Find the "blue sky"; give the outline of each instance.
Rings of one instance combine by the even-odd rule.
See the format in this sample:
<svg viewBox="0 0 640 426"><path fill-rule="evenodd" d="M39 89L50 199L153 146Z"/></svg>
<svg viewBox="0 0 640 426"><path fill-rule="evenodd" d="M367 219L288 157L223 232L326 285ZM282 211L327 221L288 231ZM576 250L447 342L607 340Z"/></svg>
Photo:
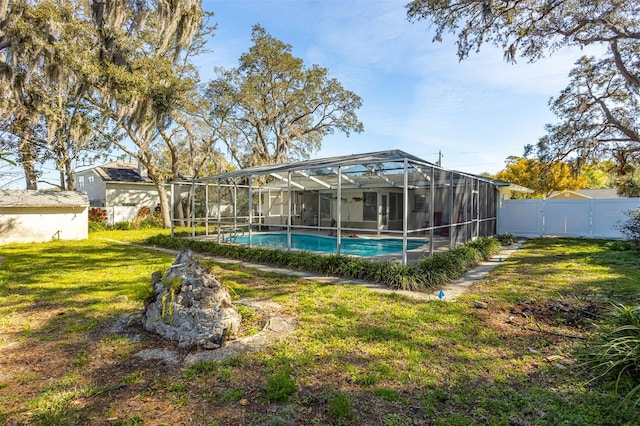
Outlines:
<svg viewBox="0 0 640 426"><path fill-rule="evenodd" d="M400 149L435 163L441 150L443 167L474 173L496 172L503 168L508 155L522 155L524 144L534 144L544 133L544 124L556 121L548 106L549 98L558 94L568 84L568 72L579 55L576 51L558 51L550 58L531 65L522 59L517 65L505 63L500 51L487 46L463 62L457 60L454 34L446 36L443 43L432 43L433 34L425 22L411 23L407 20L403 0L321 0L311 1L289 0L268 1L240 0L204 1L205 8L214 12L218 28L208 47L213 50L202 62L202 76L205 81L212 66L237 67L239 57L251 47L251 27L258 22L271 35L292 46L292 52L309 66L317 64L328 69L330 75L363 98L363 106L357 113L366 131L346 138L342 133L326 137L318 157L391 149Z"/></svg>
<svg viewBox="0 0 640 426"><path fill-rule="evenodd" d="M500 51L488 46L460 63L457 58L454 35L446 35L443 43L432 43L433 34L425 22L411 23L407 20L404 6L408 0L203 0L204 9L214 12L213 20L219 27L208 43L210 53L198 59L202 80L213 78L213 66L236 67L241 54L247 52L251 45L251 27L259 23L271 35L292 46L292 52L308 66L316 64L329 70L329 76L340 81L345 88L358 94L363 100L363 106L357 113L365 128L363 133L346 136L340 132L326 137L316 157L321 157L399 148L433 163L442 151L442 167L473 173L494 173L505 167L504 160L511 155L522 155L525 144L534 144L544 133L544 124L556 121L548 106L549 98L558 94L568 84L568 72L581 52L566 50L558 51L550 58L531 64L521 59L516 66L505 62ZM0 188L10 180L16 180L10 187L24 187L24 179L15 175L1 176L7 167L0 164ZM57 182L58 175L51 166L45 165L46 177Z"/></svg>

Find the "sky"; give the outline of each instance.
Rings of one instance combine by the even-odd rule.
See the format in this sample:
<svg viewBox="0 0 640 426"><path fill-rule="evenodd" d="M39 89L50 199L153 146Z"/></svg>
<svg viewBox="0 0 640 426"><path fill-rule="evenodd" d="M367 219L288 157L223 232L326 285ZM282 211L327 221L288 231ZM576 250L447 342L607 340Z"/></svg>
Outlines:
<svg viewBox="0 0 640 426"><path fill-rule="evenodd" d="M582 52L565 50L557 52L551 57L532 64L523 59L515 65L505 62L501 51L488 45L462 62L458 60L454 34L446 35L442 43L432 43L433 32L425 21L413 23L408 21L405 8L406 0L321 0L311 1L289 0L267 1L241 0L204 1L205 8L214 12L218 28L208 45L212 51L201 66L202 77L207 79L207 70L216 65L228 67L237 66L239 57L251 47L251 27L258 23L272 36L292 46L292 53L308 66L315 64L328 69L330 77L336 78L345 88L358 94L364 101L357 115L364 124L364 132L346 137L342 132L326 137L317 158L398 148L435 164L442 153L442 167L472 173L495 173L505 167L505 159L510 155L522 156L525 144L535 144L545 133L544 124L557 121L548 106L549 99L567 86L569 70Z"/></svg>
<svg viewBox="0 0 640 426"><path fill-rule="evenodd" d="M504 168L507 156L522 156L525 144L534 144L545 133L544 124L557 121L548 106L549 100L567 86L569 70L582 52L567 49L556 52L550 57L532 64L521 58L516 65L505 62L501 51L487 45L460 63L456 54L455 35L446 33L442 43L432 42L433 32L425 21L412 23L407 20L404 0L203 0L203 8L214 13L212 20L218 26L207 45L209 52L197 59L203 81L213 79L213 67L236 67L241 55L251 48L251 28L258 23L272 36L292 46L293 55L303 60L306 68L315 64L327 69L330 78L336 78L345 89L355 92L364 102L357 114L364 127L364 132L347 136L341 133L326 136L315 158L394 149L400 149L435 164L441 155L442 167L470 173L495 173ZM57 181L57 174L49 167L46 171ZM0 189L4 185L0 175Z"/></svg>

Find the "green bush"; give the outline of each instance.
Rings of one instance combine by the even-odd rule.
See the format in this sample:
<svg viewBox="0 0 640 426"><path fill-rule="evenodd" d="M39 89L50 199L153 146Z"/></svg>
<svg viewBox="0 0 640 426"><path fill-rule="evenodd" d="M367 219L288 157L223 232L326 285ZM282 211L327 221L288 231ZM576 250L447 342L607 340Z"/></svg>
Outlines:
<svg viewBox="0 0 640 426"><path fill-rule="evenodd" d="M518 240L511 234L507 233L505 234L497 235L494 237L501 245L506 246L513 244Z"/></svg>
<svg viewBox="0 0 640 426"><path fill-rule="evenodd" d="M333 254L325 255L308 252L287 251L262 248L250 248L243 246L191 240L160 235L147 239L147 243L173 249L188 247L196 252L257 263L267 264L290 269L300 270L355 279L361 279L384 283L391 288L405 290L420 291L437 288L442 285L460 278L465 272L481 261L485 260L499 252L501 245L495 238L480 238L463 246L421 259L415 266L407 266L391 261L377 261L366 258L357 258Z"/></svg>
<svg viewBox="0 0 640 426"><path fill-rule="evenodd" d="M626 241L616 240L617 241L613 241L606 243L606 246L610 249L614 251L628 251L633 249L634 248L630 242Z"/></svg>
<svg viewBox="0 0 640 426"><path fill-rule="evenodd" d="M135 222L136 228L142 229L163 228L162 222L160 217L153 215L149 217L138 222Z"/></svg>
<svg viewBox="0 0 640 426"><path fill-rule="evenodd" d="M104 231L109 229L109 227L105 222L101 222L89 221L88 224L88 231L91 232L95 232Z"/></svg>
<svg viewBox="0 0 640 426"><path fill-rule="evenodd" d="M636 249L640 249L640 208L636 208L626 212L629 217L628 219L617 227L624 236L633 244Z"/></svg>
<svg viewBox="0 0 640 426"><path fill-rule="evenodd" d="M133 228L131 223L130 222L122 221L123 222L118 222L113 225L113 229L118 230L130 230Z"/></svg>
<svg viewBox="0 0 640 426"><path fill-rule="evenodd" d="M624 394L627 399L633 400L635 404L640 404L640 305L630 306L616 304L611 314L598 327L596 335L581 355L582 365L588 369L590 374L595 372L595 379L601 379L613 385L617 392Z"/></svg>
<svg viewBox="0 0 640 426"><path fill-rule="evenodd" d="M350 423L354 420L355 416L349 396L342 392L336 391L331 396L329 400L329 411L331 415L339 425Z"/></svg>
<svg viewBox="0 0 640 426"><path fill-rule="evenodd" d="M505 236L498 236L496 237L485 237L479 238L466 244L466 246L471 247L477 250L481 253L483 260L487 260L492 256L496 254L501 250L502 246L506 246L511 244L516 241L510 235L508 239L503 238Z"/></svg>
<svg viewBox="0 0 640 426"><path fill-rule="evenodd" d="M288 402L289 398L297 391L297 387L295 379L291 375L290 368L283 367L281 368L273 374L267 377L266 390L266 397L268 401L275 402Z"/></svg>

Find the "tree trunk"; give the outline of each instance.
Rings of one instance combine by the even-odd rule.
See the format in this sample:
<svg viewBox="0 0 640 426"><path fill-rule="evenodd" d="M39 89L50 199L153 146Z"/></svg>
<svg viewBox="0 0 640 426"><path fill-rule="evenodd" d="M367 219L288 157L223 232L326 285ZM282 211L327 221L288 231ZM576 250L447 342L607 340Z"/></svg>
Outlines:
<svg viewBox="0 0 640 426"><path fill-rule="evenodd" d="M161 173L157 173L153 166L147 162L146 163L142 163L147 169L148 176L153 182L158 193L160 209L161 209L161 215L163 226L166 230L171 227L171 219L169 203L165 187L165 180ZM140 161L144 158L141 156L137 156L138 161Z"/></svg>
<svg viewBox="0 0 640 426"><path fill-rule="evenodd" d="M65 155L64 160L64 177L66 181L66 190L73 191L77 190L73 174L72 162L68 155Z"/></svg>
<svg viewBox="0 0 640 426"><path fill-rule="evenodd" d="M23 168L25 174L26 188L28 190L37 190L38 174L35 167L35 157L33 152L33 148L28 137L23 137L20 141L19 145L20 157L20 162Z"/></svg>
<svg viewBox="0 0 640 426"><path fill-rule="evenodd" d="M156 179L154 176L153 179L154 183L158 192L160 204L163 227L167 229L171 227L171 221L169 201L166 192L165 187L165 183L163 179Z"/></svg>
<svg viewBox="0 0 640 426"><path fill-rule="evenodd" d="M177 194L176 195L176 200L173 207L174 212L174 216L176 220L176 224L179 226L185 226L184 217L185 217L182 202L182 197L180 193L179 193Z"/></svg>

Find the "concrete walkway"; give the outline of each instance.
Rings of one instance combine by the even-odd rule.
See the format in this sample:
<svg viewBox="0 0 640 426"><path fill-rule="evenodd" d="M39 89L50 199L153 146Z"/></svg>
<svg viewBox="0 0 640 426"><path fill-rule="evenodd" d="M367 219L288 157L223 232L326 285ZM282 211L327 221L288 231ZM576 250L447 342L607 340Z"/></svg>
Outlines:
<svg viewBox="0 0 640 426"><path fill-rule="evenodd" d="M208 259L223 264L240 264L263 271L286 274L296 276L316 282L338 285L353 285L362 286L383 294L399 294L414 299L427 301L432 300L439 300L453 302L474 283L483 279L506 258L519 249L522 244L518 243L505 248L498 254L487 261L481 263L466 273L457 281L450 283L431 293L392 289L380 283L349 279L339 277L325 276L307 272L274 267L268 265L245 262L233 259L197 254L201 258ZM177 255L177 250L149 246L109 239L103 239L111 242L129 245L135 245L143 248L160 251L168 254Z"/></svg>
<svg viewBox="0 0 640 426"><path fill-rule="evenodd" d="M517 243L508 247L503 248L499 254L486 261L479 264L474 268L466 273L458 280L448 284L441 289L444 295L441 300L448 301L455 301L458 296L462 294L474 283L483 280L495 267L499 266L502 261L507 258L521 247L521 243ZM431 299L439 297L440 289L434 293L429 295Z"/></svg>

